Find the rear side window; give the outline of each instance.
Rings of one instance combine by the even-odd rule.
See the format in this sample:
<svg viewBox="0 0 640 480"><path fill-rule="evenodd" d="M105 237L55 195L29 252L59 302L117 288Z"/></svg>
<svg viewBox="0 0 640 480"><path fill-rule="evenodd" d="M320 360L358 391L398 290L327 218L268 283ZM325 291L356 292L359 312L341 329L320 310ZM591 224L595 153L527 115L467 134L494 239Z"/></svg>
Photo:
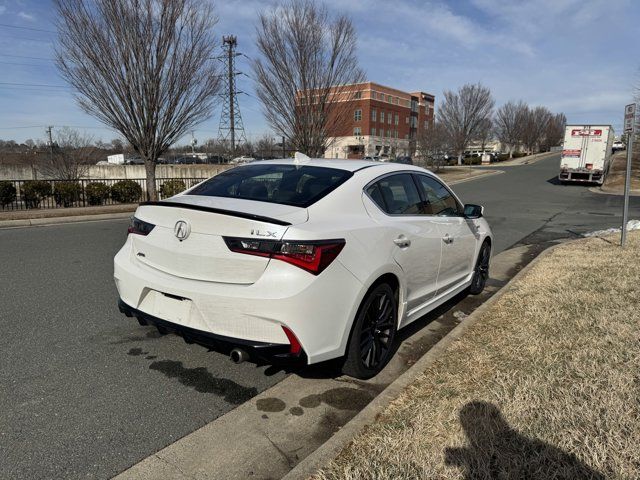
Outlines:
<svg viewBox="0 0 640 480"><path fill-rule="evenodd" d="M369 186L366 191L370 197L384 212L394 215L420 215L424 213L421 199L414 181L410 174L396 174L384 178Z"/></svg>
<svg viewBox="0 0 640 480"><path fill-rule="evenodd" d="M352 172L343 170L323 167L269 164L236 167L219 174L197 186L188 193L192 195L198 195L245 199L296 206L306 208L319 200L338 187L352 176Z"/></svg>
<svg viewBox="0 0 640 480"><path fill-rule="evenodd" d="M419 183L423 191L426 201L425 208L427 214L443 216L458 216L461 212L461 208L456 199L445 186L433 178L423 175L418 175Z"/></svg>

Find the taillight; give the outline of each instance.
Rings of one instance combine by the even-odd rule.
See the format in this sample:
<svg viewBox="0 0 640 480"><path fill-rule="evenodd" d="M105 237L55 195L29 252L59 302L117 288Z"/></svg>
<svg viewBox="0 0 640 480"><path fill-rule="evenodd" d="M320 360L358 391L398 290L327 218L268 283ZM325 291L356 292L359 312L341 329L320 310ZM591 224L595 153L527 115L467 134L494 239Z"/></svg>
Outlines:
<svg viewBox="0 0 640 480"><path fill-rule="evenodd" d="M152 231L155 225L144 221L139 219L132 215L130 224L128 228L128 234L134 234L146 236Z"/></svg>
<svg viewBox="0 0 640 480"><path fill-rule="evenodd" d="M271 258L287 262L311 273L317 275L327 268L339 254L345 245L345 240L341 239L317 241L297 241L289 240L279 241L261 240L249 238L241 238L223 237L230 250L234 252Z"/></svg>

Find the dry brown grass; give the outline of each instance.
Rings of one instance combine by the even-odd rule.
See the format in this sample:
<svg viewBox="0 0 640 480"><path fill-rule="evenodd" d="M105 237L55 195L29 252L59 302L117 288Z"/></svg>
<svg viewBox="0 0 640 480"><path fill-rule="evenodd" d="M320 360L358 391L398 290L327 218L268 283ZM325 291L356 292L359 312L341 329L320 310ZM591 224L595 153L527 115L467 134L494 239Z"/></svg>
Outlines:
<svg viewBox="0 0 640 480"><path fill-rule="evenodd" d="M626 174L626 150L615 154L612 159L612 163L604 184L602 188L606 191L613 192L623 193L625 184ZM632 157L632 162L631 183L630 188L632 192L636 193L640 192L640 154L634 147L634 153Z"/></svg>
<svg viewBox="0 0 640 480"><path fill-rule="evenodd" d="M317 479L454 479L578 479L589 478L640 479L640 233L632 232L626 250L597 237L564 245L540 261L504 295L409 388L389 406L377 422L364 430L333 462L317 475Z"/></svg>

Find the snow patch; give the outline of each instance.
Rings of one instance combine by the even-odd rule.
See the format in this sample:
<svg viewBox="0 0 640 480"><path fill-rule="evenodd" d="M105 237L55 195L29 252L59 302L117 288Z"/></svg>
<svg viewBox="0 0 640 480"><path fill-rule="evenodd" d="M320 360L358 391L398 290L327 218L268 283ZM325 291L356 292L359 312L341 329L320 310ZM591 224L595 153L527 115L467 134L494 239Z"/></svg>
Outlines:
<svg viewBox="0 0 640 480"><path fill-rule="evenodd" d="M621 232L621 227L615 228L609 228L609 229L590 232L583 234L584 237L597 237L619 233ZM640 230L640 220L629 220L627 224L627 231Z"/></svg>

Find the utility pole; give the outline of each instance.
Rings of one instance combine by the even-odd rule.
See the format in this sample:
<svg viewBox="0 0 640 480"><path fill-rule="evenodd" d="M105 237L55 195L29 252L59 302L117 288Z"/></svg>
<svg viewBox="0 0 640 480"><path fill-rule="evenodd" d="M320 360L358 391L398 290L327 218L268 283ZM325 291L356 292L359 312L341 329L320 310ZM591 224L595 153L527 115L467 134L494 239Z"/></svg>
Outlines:
<svg viewBox="0 0 640 480"><path fill-rule="evenodd" d="M238 103L238 93L243 93L237 91L235 77L242 72L236 72L235 65L235 58L241 54L236 52L237 42L237 37L233 35L223 36L223 46L224 54L218 58L226 63L226 75L223 77L226 83L223 95L221 96L226 97L222 103L222 110L220 120L218 136L220 140L224 142L229 141L232 152L235 152L238 145L246 141L243 125Z"/></svg>

